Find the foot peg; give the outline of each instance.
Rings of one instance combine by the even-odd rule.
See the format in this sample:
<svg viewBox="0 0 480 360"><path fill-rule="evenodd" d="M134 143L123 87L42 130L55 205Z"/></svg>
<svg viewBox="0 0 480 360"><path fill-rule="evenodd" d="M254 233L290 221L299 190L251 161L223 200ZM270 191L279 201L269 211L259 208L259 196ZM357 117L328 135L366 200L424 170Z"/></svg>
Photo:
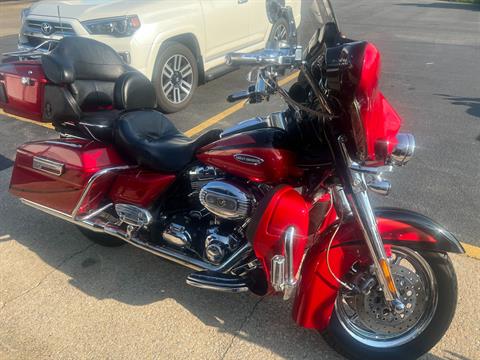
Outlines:
<svg viewBox="0 0 480 360"><path fill-rule="evenodd" d="M199 271L191 274L187 277L186 282L189 285L200 288L213 290L217 291L235 293L248 291L249 289L246 279L236 276L228 274L205 271Z"/></svg>

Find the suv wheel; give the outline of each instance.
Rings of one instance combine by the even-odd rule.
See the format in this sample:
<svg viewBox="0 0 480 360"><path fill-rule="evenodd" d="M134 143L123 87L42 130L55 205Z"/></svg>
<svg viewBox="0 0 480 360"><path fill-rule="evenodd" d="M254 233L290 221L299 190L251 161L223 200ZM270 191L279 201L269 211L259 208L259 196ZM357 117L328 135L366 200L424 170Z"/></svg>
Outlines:
<svg viewBox="0 0 480 360"><path fill-rule="evenodd" d="M157 93L157 97L160 109L166 113L171 113L176 112L186 107L191 100L198 83L198 71L196 58L188 47L176 42L169 42L162 45L157 58L153 81Z"/></svg>
<svg viewBox="0 0 480 360"><path fill-rule="evenodd" d="M281 17L273 24L270 36L270 41L277 43L281 41L289 41L288 27L289 27L288 21L285 18Z"/></svg>

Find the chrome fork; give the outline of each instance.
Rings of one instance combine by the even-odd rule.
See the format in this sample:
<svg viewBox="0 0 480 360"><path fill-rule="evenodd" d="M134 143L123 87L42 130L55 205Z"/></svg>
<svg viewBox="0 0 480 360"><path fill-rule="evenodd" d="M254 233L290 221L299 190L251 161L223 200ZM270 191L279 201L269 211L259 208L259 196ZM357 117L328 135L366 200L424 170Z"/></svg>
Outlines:
<svg viewBox="0 0 480 360"><path fill-rule="evenodd" d="M345 139L339 138L342 155L348 168L352 191L347 194L348 200L354 217L360 227L363 234L374 265L375 273L384 294L385 299L396 313L401 313L405 310L405 306L401 300L400 295L396 287L390 267L389 260L385 251L383 241L379 233L375 215L367 193L367 184L365 180L364 173L368 173L372 174L375 170L374 168L363 168L357 164L353 163L349 156L343 140ZM380 168L376 170L377 174L385 169Z"/></svg>

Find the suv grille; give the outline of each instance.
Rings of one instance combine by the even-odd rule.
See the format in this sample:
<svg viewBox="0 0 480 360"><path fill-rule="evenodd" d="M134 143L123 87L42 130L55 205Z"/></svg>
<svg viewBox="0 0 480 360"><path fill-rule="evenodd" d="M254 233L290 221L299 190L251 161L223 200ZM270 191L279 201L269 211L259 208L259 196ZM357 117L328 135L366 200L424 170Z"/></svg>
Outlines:
<svg viewBox="0 0 480 360"><path fill-rule="evenodd" d="M45 35L51 35L55 33L60 34L69 35L67 36L75 35L75 32L70 24L66 23L36 20L27 20L27 24L29 28L33 31L41 33Z"/></svg>

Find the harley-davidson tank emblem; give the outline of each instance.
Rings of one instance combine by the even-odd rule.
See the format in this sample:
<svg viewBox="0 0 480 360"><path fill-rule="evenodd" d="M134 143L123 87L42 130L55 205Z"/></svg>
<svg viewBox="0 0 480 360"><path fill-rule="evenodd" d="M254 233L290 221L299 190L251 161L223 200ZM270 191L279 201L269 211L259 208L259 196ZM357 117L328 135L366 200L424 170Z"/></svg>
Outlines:
<svg viewBox="0 0 480 360"><path fill-rule="evenodd" d="M243 163L251 165L259 165L263 163L264 161L265 160L261 158L256 156L244 154L236 154L232 156L236 159L234 160L236 160Z"/></svg>

